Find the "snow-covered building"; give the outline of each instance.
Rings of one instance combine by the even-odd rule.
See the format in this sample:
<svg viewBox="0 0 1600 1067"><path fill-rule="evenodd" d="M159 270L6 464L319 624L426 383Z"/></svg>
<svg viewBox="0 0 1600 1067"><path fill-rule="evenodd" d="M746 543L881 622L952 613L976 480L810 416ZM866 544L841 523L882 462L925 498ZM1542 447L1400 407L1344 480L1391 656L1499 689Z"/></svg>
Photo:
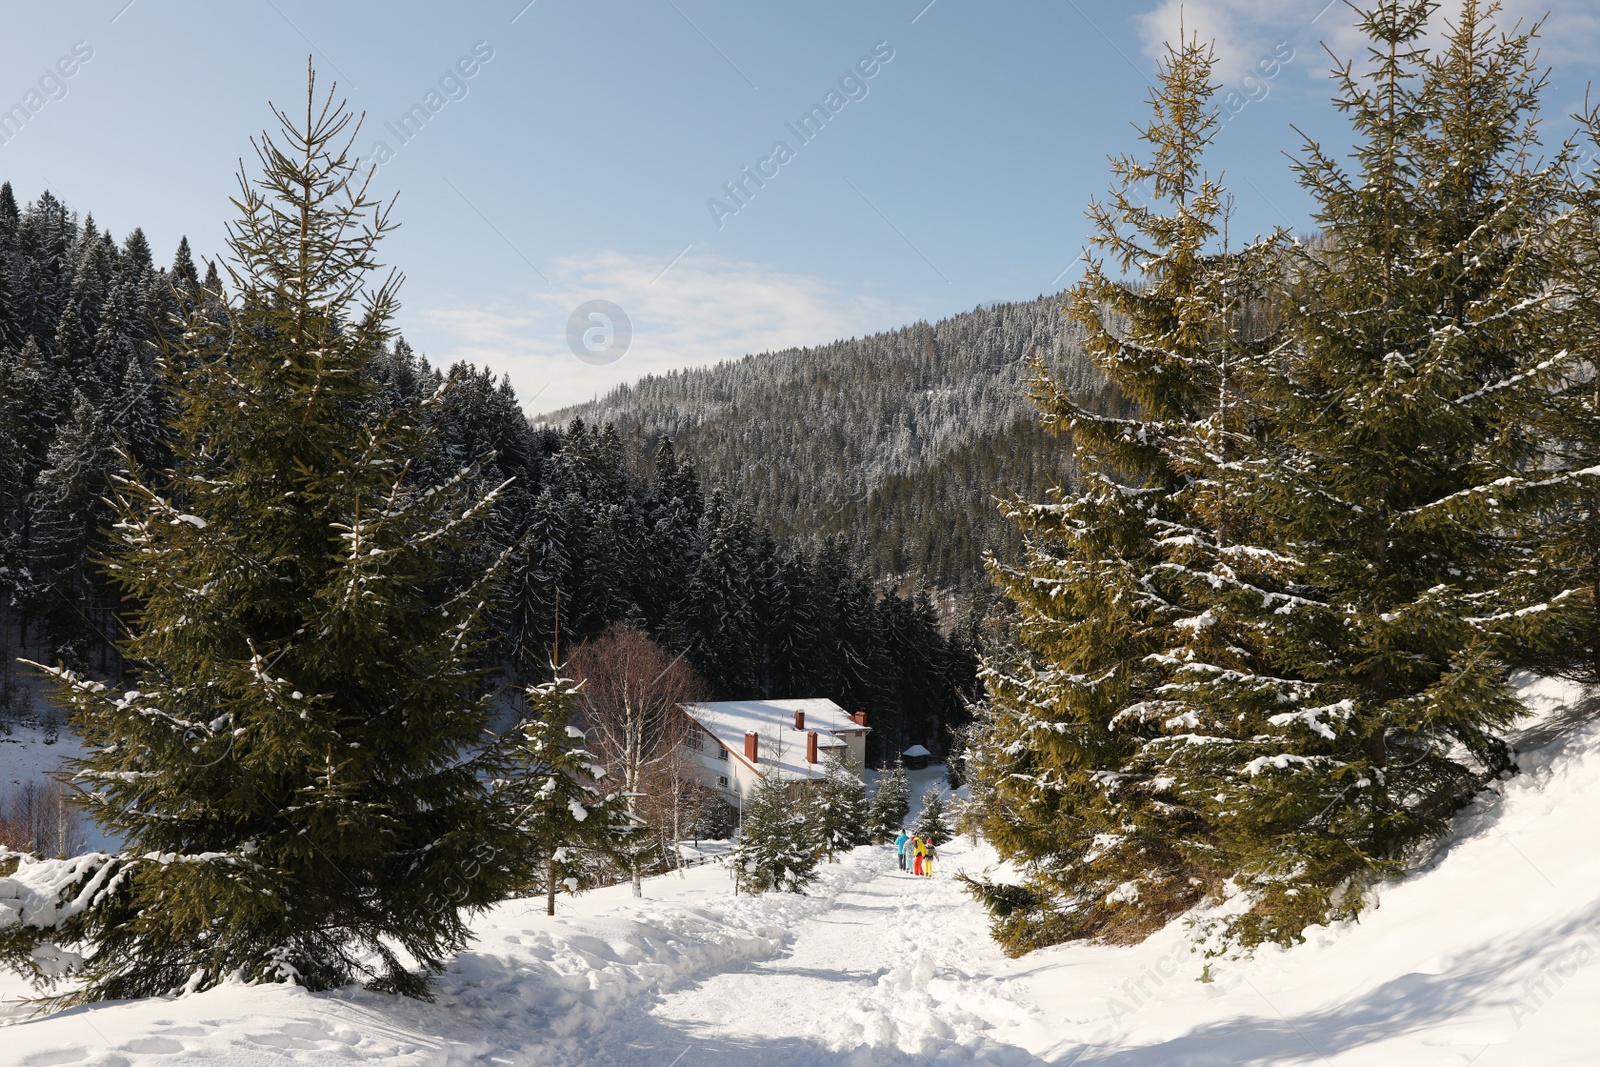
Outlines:
<svg viewBox="0 0 1600 1067"><path fill-rule="evenodd" d="M859 776L865 768L866 713L850 714L826 697L712 702L680 705L691 723L686 744L697 757L692 762L702 783L719 791L730 804L736 804L753 788L762 774L774 771L792 790L802 789L802 783L823 773L823 761L831 754Z"/></svg>

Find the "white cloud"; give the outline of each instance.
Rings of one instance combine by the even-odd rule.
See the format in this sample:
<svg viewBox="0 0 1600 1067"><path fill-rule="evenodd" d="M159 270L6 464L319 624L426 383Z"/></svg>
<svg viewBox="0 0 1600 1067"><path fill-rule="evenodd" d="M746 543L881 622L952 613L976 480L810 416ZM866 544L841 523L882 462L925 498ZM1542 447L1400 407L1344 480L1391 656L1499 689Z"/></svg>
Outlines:
<svg viewBox="0 0 1600 1067"><path fill-rule="evenodd" d="M1153 9L1137 18L1146 53L1154 60L1163 55L1165 40L1178 40L1180 19L1185 35L1198 35L1202 42L1214 41L1218 56L1217 79L1225 88L1237 88L1261 61L1270 59L1282 43L1295 49L1294 65L1320 79L1332 65L1322 47L1323 42L1342 59L1362 60L1367 45L1355 27L1355 13L1341 0L1194 0L1161 0ZM1506 0L1496 21L1508 29L1520 19L1525 27L1550 11L1538 41L1544 62L1590 64L1600 43L1600 11L1593 0ZM1461 0L1445 0L1432 19L1430 37L1437 42L1447 20L1453 20L1461 8Z"/></svg>
<svg viewBox="0 0 1600 1067"><path fill-rule="evenodd" d="M410 334L436 366L464 360L509 374L525 409L532 415L587 400L647 374L704 365L754 352L820 343L898 326L916 318L916 311L843 290L828 281L691 252L662 274L665 261L614 252L556 261L549 285L533 288L518 305L422 309L417 315L421 329ZM568 318L579 305L595 299L610 301L624 309L632 324L632 344L617 362L599 367L580 360L567 345Z"/></svg>
<svg viewBox="0 0 1600 1067"><path fill-rule="evenodd" d="M1225 87L1237 86L1259 61L1272 58L1280 42L1287 41L1302 56L1315 41L1317 29L1336 12L1331 11L1321 17L1316 27L1310 25L1326 0L1314 4L1280 0L1163 0L1154 9L1138 18L1146 53L1155 61L1164 55L1166 42L1190 37L1213 43L1219 60L1213 77ZM1304 27L1303 32L1291 34L1291 27Z"/></svg>

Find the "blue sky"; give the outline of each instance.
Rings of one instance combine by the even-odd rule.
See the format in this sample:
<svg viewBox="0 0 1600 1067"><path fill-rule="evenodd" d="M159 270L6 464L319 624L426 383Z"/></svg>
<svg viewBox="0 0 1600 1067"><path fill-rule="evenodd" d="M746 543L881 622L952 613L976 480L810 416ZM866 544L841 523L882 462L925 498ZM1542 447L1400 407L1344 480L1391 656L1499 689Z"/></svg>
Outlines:
<svg viewBox="0 0 1600 1067"><path fill-rule="evenodd" d="M1131 149L1162 39L1177 33L1179 3L1094 0L816 0L784 5L701 0L521 0L466 3L98 2L7 5L0 45L0 108L33 97L44 102L0 147L0 174L27 201L46 187L118 234L142 225L164 261L186 233L200 256L219 254L238 159L271 117L266 104L301 101L306 54L368 120L356 147L382 164L374 188L400 194L387 256L408 275L399 327L435 363L464 358L509 373L530 414L591 397L623 380L775 347L819 343L1059 289L1073 281L1085 237L1084 204L1106 187L1106 154ZM1306 224L1307 200L1295 187L1282 154L1299 143L1289 124L1339 146L1322 42L1344 56L1357 50L1348 8L1320 0L1200 0L1182 4L1184 24L1217 44L1229 115L1211 157L1237 199L1236 235ZM1543 47L1553 71L1545 102L1553 135L1600 68L1600 4L1556 0ZM573 310L593 299L614 302L630 317L633 341L613 362L576 359L567 336ZM834 108L819 134L797 128L814 104ZM93 54L60 80L55 63L77 47ZM1541 14L1547 5L1513 0L1510 18ZM425 125L399 126L414 105L431 106ZM743 204L727 196L724 183L744 181ZM743 168L769 175L758 188Z"/></svg>

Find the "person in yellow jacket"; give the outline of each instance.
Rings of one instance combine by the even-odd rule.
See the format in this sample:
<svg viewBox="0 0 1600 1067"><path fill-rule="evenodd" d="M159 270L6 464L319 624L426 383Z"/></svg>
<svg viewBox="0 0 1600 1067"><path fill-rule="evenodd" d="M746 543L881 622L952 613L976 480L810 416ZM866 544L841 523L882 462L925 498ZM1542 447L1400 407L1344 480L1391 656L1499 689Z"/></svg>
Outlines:
<svg viewBox="0 0 1600 1067"><path fill-rule="evenodd" d="M919 836L913 836L912 840L914 851L914 866L913 873L918 876L923 875L926 855L926 842Z"/></svg>

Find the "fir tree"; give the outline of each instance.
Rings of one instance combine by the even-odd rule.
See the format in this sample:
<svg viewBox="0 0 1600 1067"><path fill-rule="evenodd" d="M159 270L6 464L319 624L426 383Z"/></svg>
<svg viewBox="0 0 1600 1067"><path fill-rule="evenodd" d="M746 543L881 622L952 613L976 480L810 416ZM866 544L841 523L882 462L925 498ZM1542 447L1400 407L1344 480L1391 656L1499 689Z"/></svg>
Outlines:
<svg viewBox="0 0 1600 1067"><path fill-rule="evenodd" d="M707 501L701 521L700 542L702 549L689 586L698 641L693 653L695 668L719 690L727 692L752 692L755 657L750 638L754 635L753 603L748 548L748 523L722 491L716 490Z"/></svg>
<svg viewBox="0 0 1600 1067"><path fill-rule="evenodd" d="M734 871L736 891L757 894L772 891L803 893L805 887L815 880L820 856L812 826L806 816L803 802L795 800L774 773L768 772L745 797L737 841L727 860Z"/></svg>
<svg viewBox="0 0 1600 1067"><path fill-rule="evenodd" d="M574 546L573 523L568 501L547 485L531 503L525 521L525 526L510 560L503 601L515 661L521 670L531 674L541 662L548 662L556 646L563 642L559 629L570 625L571 597L571 557ZM568 589L566 621L561 619L560 596L563 585Z"/></svg>
<svg viewBox="0 0 1600 1067"><path fill-rule="evenodd" d="M180 238L180 242L174 256L174 261L169 273L175 286L195 289L199 288L200 280L194 262L191 247L186 236Z"/></svg>
<svg viewBox="0 0 1600 1067"><path fill-rule="evenodd" d="M690 825L690 832L698 844L698 839L722 840L732 838L738 829L739 810L726 802L720 793L707 789L698 807L700 811Z"/></svg>
<svg viewBox="0 0 1600 1067"><path fill-rule="evenodd" d="M942 790L932 789L925 794L924 803L913 829L914 834L936 845L942 845L948 842L952 836Z"/></svg>
<svg viewBox="0 0 1600 1067"><path fill-rule="evenodd" d="M136 277L153 266L153 257L149 243L141 228L136 227L125 239L122 250L122 263L127 274Z"/></svg>
<svg viewBox="0 0 1600 1067"><path fill-rule="evenodd" d="M406 464L420 449L420 411L383 423L372 418L363 362L386 342L398 278L371 283L388 213L368 195L349 153L351 115L329 95L319 107L309 78L303 125L279 110L282 142L268 135L256 146L261 176L242 174L229 238L232 299L211 298L183 334L191 346L169 357L179 414L173 429L174 470L164 476L136 473L118 491L110 574L140 604L124 646L138 685L124 694L52 669L90 754L71 764L83 808L128 845L125 854L79 867L68 890L101 887L92 906L31 937L88 950L72 1002L206 988L233 977L325 988L364 978L375 987L425 996L427 974L469 939L466 916L529 880L517 827L492 795L480 760L469 755L483 737L489 711L475 663L476 625L489 592L483 584L438 606L426 599L444 555L465 539L493 501L411 481ZM26 967L26 945L5 946Z"/></svg>
<svg viewBox="0 0 1600 1067"><path fill-rule="evenodd" d="M528 688L526 716L497 743L494 752L499 800L514 808L522 842L523 859L537 870L546 896L547 914L554 915L557 891L578 892L594 866L593 856L614 853L616 846L634 831L616 794L603 792L600 784L606 773L585 749L585 733L577 727L577 687L558 676L553 681Z"/></svg>
<svg viewBox="0 0 1600 1067"><path fill-rule="evenodd" d="M83 310L75 298L68 301L53 333L53 344L58 366L63 371L62 380L68 388L81 389L98 398L102 383L98 375L93 357L93 335L86 325Z"/></svg>
<svg viewBox="0 0 1600 1067"><path fill-rule="evenodd" d="M1421 44L1433 3L1392 0L1364 12L1360 25L1371 41L1369 66L1335 71L1357 143L1354 174L1309 142L1297 170L1315 203L1324 242L1287 248L1280 282L1282 323L1273 358L1250 366L1251 383L1274 416L1274 453L1263 463L1241 464L1240 504L1289 563L1277 595L1239 597L1231 608L1247 620L1259 661L1253 673L1207 686L1207 743L1187 745L1166 767L1176 795L1203 812L1225 865L1251 902L1226 924L1243 943L1297 941L1304 926L1360 913L1366 887L1422 854L1478 788L1515 768L1501 732L1523 712L1509 685L1504 650L1525 624L1515 576L1529 563L1528 527L1515 506L1517 483L1540 459L1526 426L1544 404L1564 358L1553 350L1548 224L1557 211L1564 154L1537 162L1537 105L1542 82L1531 51L1533 30L1502 33L1493 26L1494 8L1467 2L1435 55Z"/></svg>
<svg viewBox="0 0 1600 1067"><path fill-rule="evenodd" d="M823 775L808 784L809 815L813 825L816 840L820 840L822 850L829 862L836 862L839 854L869 841L868 808L865 783L831 754L824 759Z"/></svg>
<svg viewBox="0 0 1600 1067"><path fill-rule="evenodd" d="M96 608L95 580L88 552L107 516L104 500L110 489L109 477L116 465L112 438L98 410L80 392L74 396L71 421L59 427L33 489L32 565L37 576L49 586L47 621L51 637L62 645L57 652L80 669L86 667L88 650L71 638L80 633L79 621Z"/></svg>
<svg viewBox="0 0 1600 1067"><path fill-rule="evenodd" d="M1015 639L986 656L982 676L990 697L970 741L968 763L980 780L985 836L1024 873L1021 885L976 885L994 915L994 932L1008 951L1021 951L1067 938L1106 935L1135 938L1195 903L1218 875L1202 851L1184 846L1207 830L1192 807L1176 802L1148 747L1185 728L1162 694L1181 658L1170 654L1205 617L1196 575L1222 563L1219 532L1203 520L1198 501L1232 441L1225 369L1234 343L1219 319L1219 260L1213 246L1224 213L1222 190L1202 170L1202 153L1216 131L1211 50L1187 39L1168 49L1152 99L1153 119L1141 132L1150 158L1113 157L1111 199L1090 207L1096 257L1069 297L1068 311L1083 329L1083 346L1130 405L1105 413L1042 366L1034 391L1047 425L1070 433L1079 488L1042 503L1013 502L1004 508L1026 535L1023 565L990 564L998 584L1019 611ZM1132 880L1144 887L1135 901L1115 890Z"/></svg>
<svg viewBox="0 0 1600 1067"><path fill-rule="evenodd" d="M910 804L910 788L903 763L897 762L892 770L880 775L870 808L868 821L874 839L880 842L890 841L897 837L909 812Z"/></svg>
<svg viewBox="0 0 1600 1067"><path fill-rule="evenodd" d="M31 338L20 351L0 350L0 437L7 445L0 453L0 537L5 537L7 580L14 594L21 590L33 536L33 511L38 501L33 492L39 472L43 469L52 440L50 420L51 385L46 374L45 357Z"/></svg>
<svg viewBox="0 0 1600 1067"><path fill-rule="evenodd" d="M0 229L8 231L13 230L18 222L20 213L10 181L0 183Z"/></svg>
<svg viewBox="0 0 1600 1067"><path fill-rule="evenodd" d="M1513 654L1520 665L1594 685L1600 683L1600 372L1600 183L1600 109L1600 105L1582 113L1581 143L1587 147L1588 168L1568 174L1564 192L1567 210L1552 222L1555 297L1562 307L1557 343L1573 357L1537 419L1537 437L1544 451L1542 462L1514 475L1504 494L1509 500L1520 500L1536 524L1537 561L1512 576L1526 596L1518 616L1543 624L1519 634Z"/></svg>

